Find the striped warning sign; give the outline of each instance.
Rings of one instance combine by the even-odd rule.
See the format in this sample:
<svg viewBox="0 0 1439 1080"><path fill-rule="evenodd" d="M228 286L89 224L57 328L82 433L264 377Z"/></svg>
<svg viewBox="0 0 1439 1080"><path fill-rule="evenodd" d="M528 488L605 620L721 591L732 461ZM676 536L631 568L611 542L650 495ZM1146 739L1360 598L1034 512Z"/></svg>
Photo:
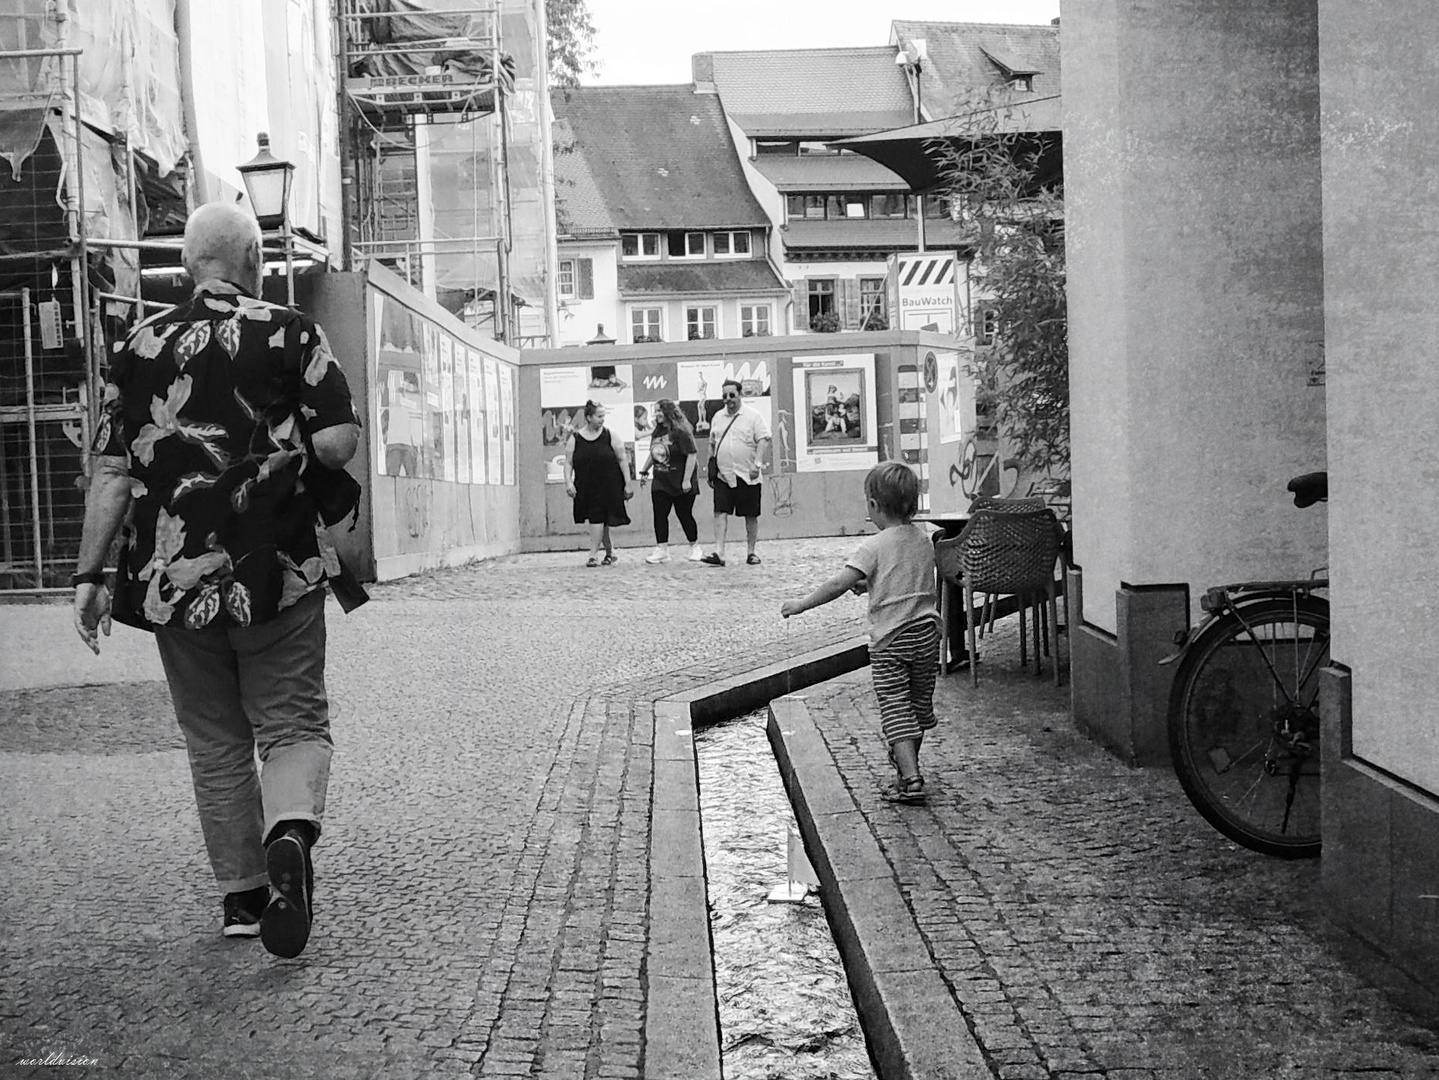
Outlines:
<svg viewBox="0 0 1439 1080"><path fill-rule="evenodd" d="M900 285L905 288L944 285L954 283L955 261L953 254L944 254L936 255L918 254L910 256L899 255L899 267L898 276Z"/></svg>

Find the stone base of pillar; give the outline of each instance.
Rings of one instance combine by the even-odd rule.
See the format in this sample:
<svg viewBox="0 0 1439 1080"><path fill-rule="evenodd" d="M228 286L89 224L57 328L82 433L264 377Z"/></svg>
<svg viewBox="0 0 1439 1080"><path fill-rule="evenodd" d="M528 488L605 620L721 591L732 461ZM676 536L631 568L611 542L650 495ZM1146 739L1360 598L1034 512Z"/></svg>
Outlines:
<svg viewBox="0 0 1439 1080"><path fill-rule="evenodd" d="M1320 673L1323 849L1321 875L1326 909L1332 920L1361 944L1381 966L1380 975L1389 993L1439 995L1439 800L1354 756L1352 740L1352 676L1348 669L1336 663ZM1433 999L1415 1004L1425 1013L1435 1006Z"/></svg>
<svg viewBox="0 0 1439 1080"><path fill-rule="evenodd" d="M1122 586L1116 594L1117 634L1112 634L1084 622L1081 572L1076 570L1070 573L1072 631L1071 636L1072 704L1076 725L1127 763L1138 766L1169 764L1166 711L1174 667L1160 665L1159 660L1176 652L1175 635L1188 630L1189 588L1181 584Z"/></svg>

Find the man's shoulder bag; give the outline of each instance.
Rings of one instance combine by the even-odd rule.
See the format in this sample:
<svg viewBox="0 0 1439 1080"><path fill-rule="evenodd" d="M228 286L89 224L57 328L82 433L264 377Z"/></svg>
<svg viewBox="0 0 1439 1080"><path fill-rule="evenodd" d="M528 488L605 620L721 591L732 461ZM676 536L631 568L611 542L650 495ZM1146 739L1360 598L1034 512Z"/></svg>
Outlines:
<svg viewBox="0 0 1439 1080"><path fill-rule="evenodd" d="M717 455L719 447L732 428L737 417L731 417L730 422L711 448L707 466L707 481L710 488L715 488L720 482L720 472L717 460Z"/></svg>

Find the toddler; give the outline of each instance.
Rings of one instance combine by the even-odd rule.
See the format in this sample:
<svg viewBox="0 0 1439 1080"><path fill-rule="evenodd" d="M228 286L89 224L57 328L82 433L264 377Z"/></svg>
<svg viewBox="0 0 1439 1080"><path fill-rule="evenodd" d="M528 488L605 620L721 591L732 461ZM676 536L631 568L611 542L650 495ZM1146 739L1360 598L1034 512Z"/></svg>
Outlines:
<svg viewBox="0 0 1439 1080"><path fill-rule="evenodd" d="M936 725L932 700L939 663L939 618L935 603L935 565L933 544L926 530L911 521L918 507L919 481L913 470L903 462L889 461L875 466L866 476L864 488L870 517L880 531L863 539L841 570L802 599L785 601L780 612L785 618L832 601L850 590L868 593L872 678L881 713L881 726L897 776L893 787L883 795L893 802L918 803L925 799L925 784L917 763L924 733Z"/></svg>

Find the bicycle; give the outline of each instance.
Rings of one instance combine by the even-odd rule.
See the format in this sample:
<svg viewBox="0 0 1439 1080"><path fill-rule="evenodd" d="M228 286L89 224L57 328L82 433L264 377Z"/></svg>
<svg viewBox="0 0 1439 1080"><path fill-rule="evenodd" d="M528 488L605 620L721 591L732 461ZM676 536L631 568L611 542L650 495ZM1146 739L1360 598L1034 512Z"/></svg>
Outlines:
<svg viewBox="0 0 1439 1080"><path fill-rule="evenodd" d="M1183 790L1201 815L1224 835L1252 850L1288 859L1320 855L1320 724L1316 675L1329 662L1329 604L1315 592L1328 588L1328 578L1311 579L1244 582L1208 588L1200 602L1207 618L1190 634L1179 634L1180 651L1161 663L1178 663L1168 703L1168 736L1174 767ZM1327 499L1327 472L1295 477L1288 485L1299 508Z"/></svg>

